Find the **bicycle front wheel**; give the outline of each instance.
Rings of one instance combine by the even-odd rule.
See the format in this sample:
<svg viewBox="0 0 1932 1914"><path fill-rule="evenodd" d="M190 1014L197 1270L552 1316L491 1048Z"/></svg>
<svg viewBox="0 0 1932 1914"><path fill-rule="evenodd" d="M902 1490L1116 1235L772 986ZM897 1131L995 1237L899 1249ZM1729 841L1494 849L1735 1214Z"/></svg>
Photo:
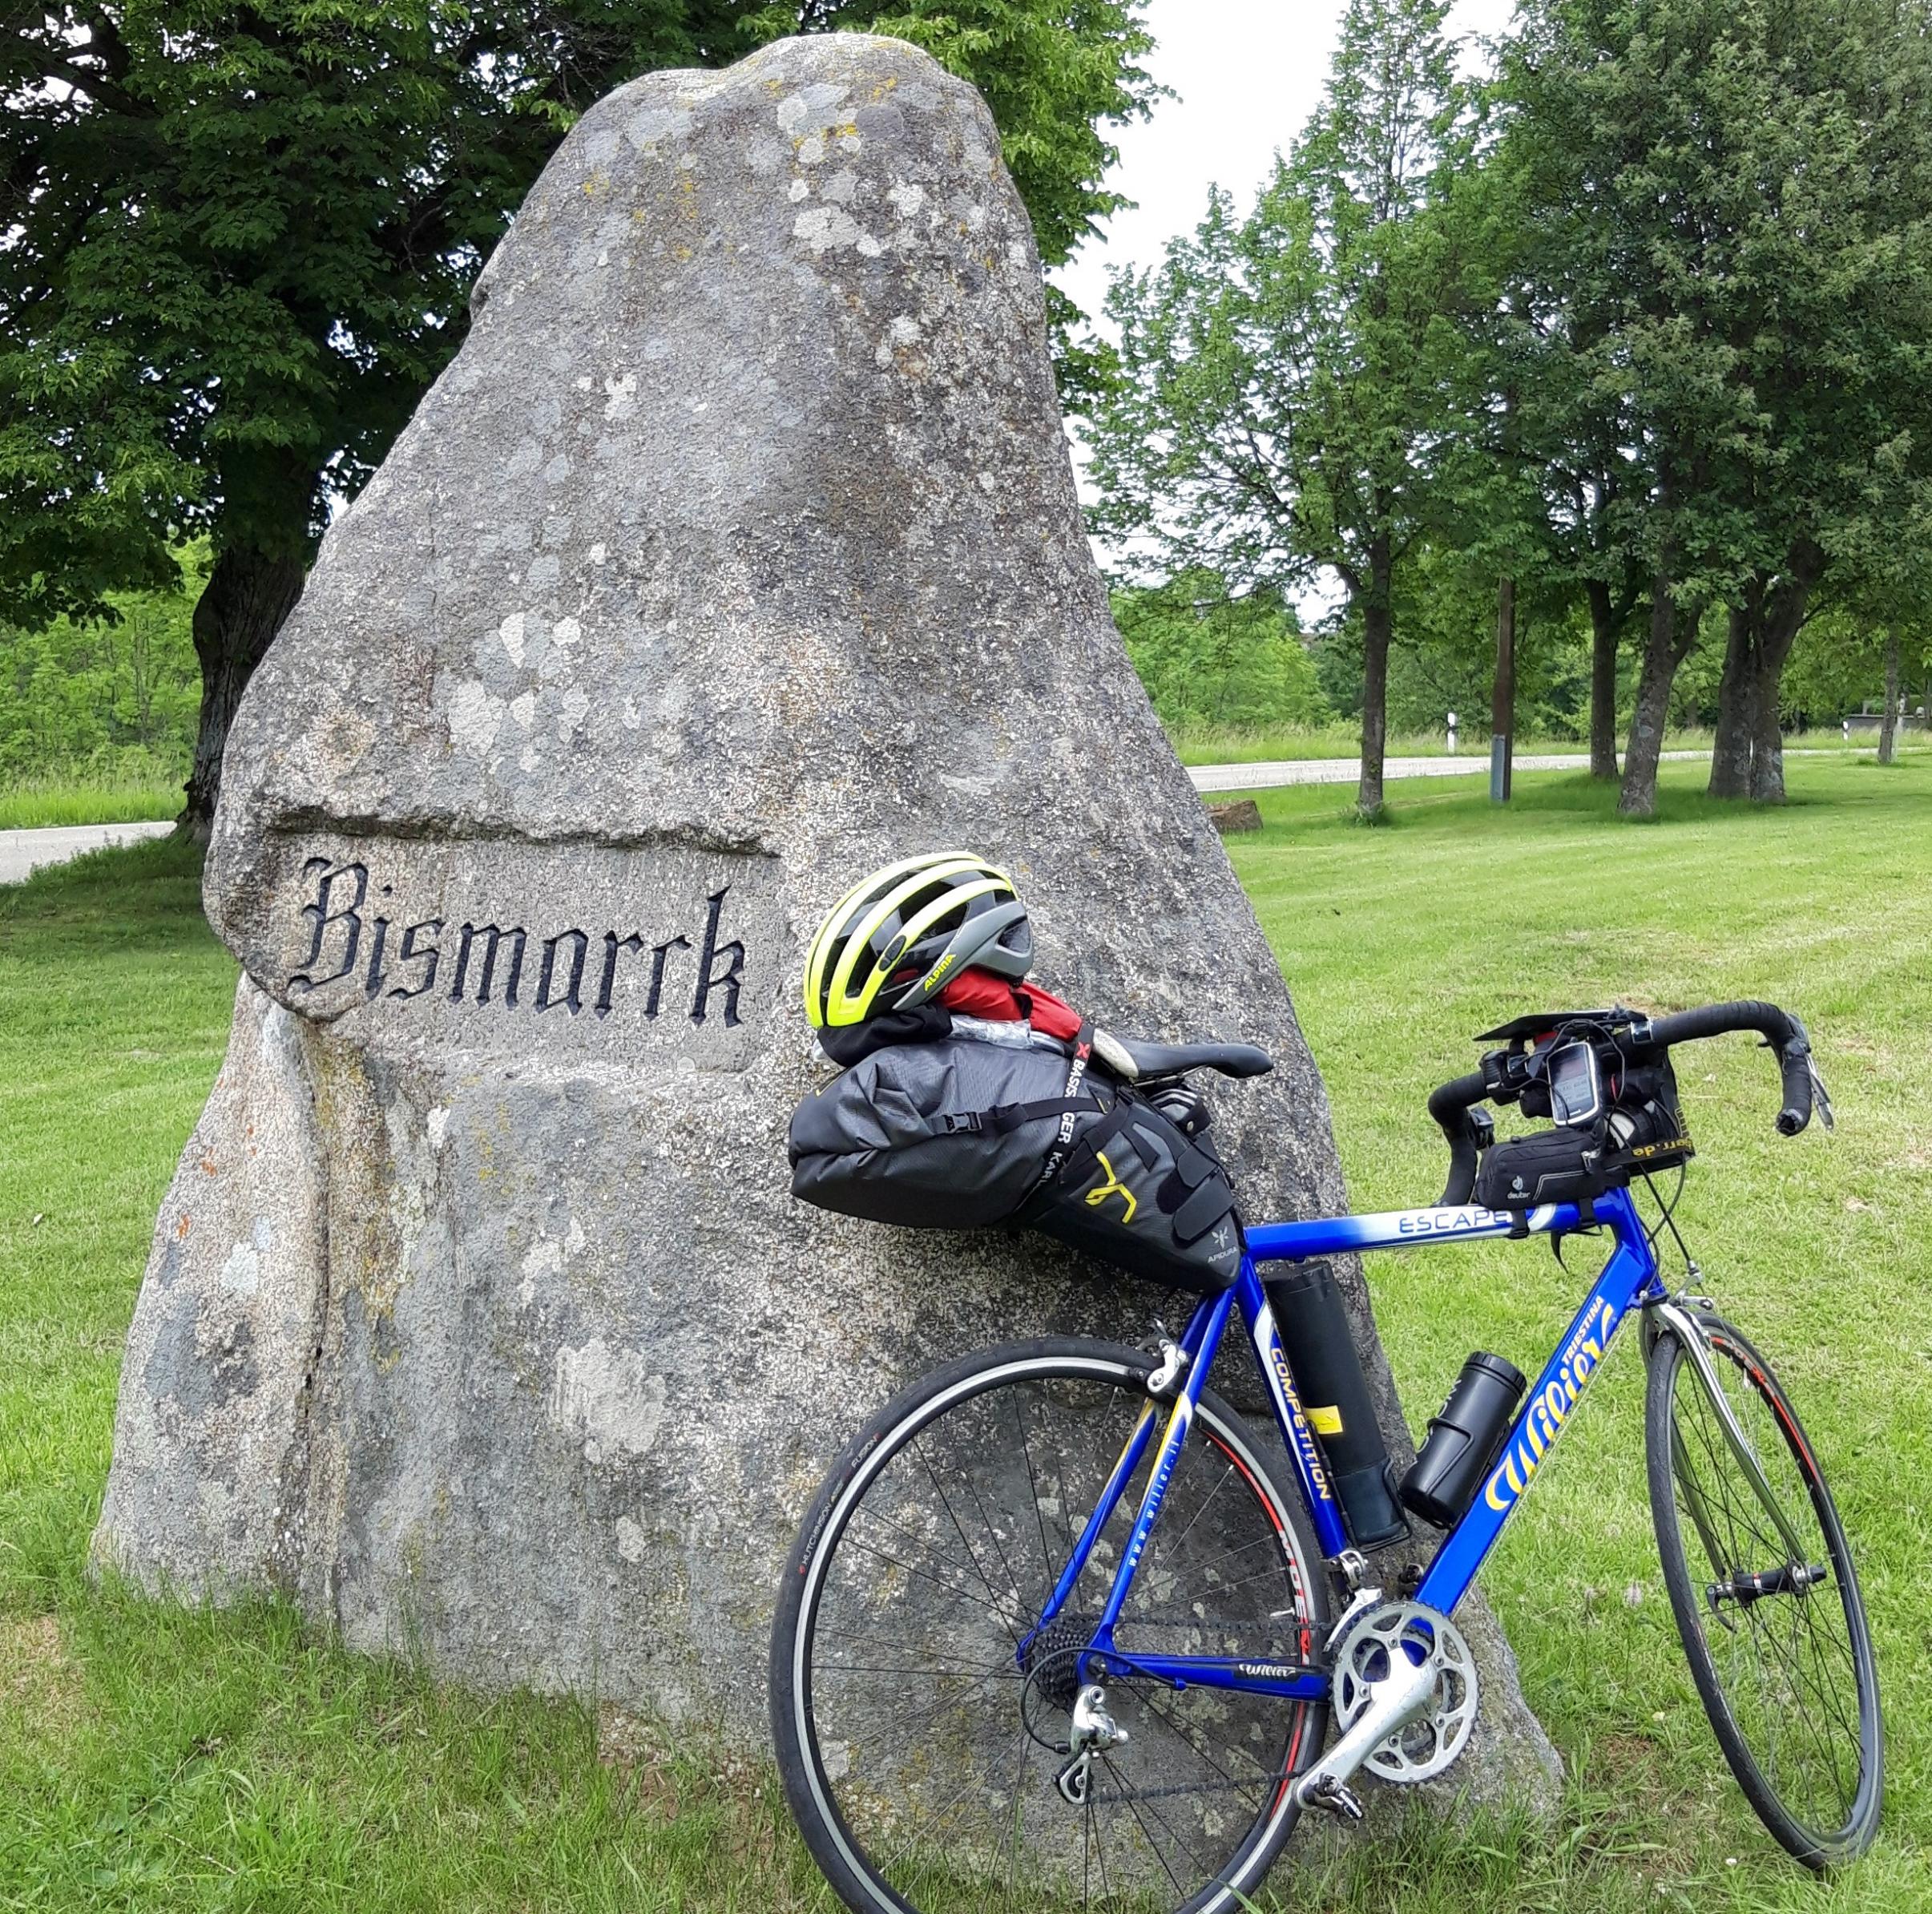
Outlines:
<svg viewBox="0 0 1932 1914"><path fill-rule="evenodd" d="M1106 1683L1107 1707L1127 1736L1099 1758L1079 1800L1061 1790L1082 1651L1102 1610L1159 1448L1152 1440L1055 1622L1035 1625L1137 1424L1165 1412L1147 1395L1148 1356L1105 1345L1055 1338L975 1356L939 1371L889 1404L854 1440L816 1500L789 1565L774 1630L771 1687L776 1745L789 1803L815 1858L849 1907L867 1910L1180 1907L1199 1914L1238 1908L1288 1838L1297 1815L1289 1783L1320 1750L1326 1710L1318 1704L1115 1676ZM1204 1393L1115 1636L1119 1651L1305 1662L1319 1646L1328 1612L1326 1582L1300 1500L1230 1408Z"/></svg>
<svg viewBox="0 0 1932 1914"><path fill-rule="evenodd" d="M1769 1366L1738 1331L1714 1314L1694 1318L1708 1374L1676 1329L1661 1328L1650 1350L1647 1415L1648 1467L1653 1516L1667 1589L1697 1689L1729 1767L1762 1823L1794 1857L1817 1870L1857 1857L1871 1844L1880 1815L1883 1742L1874 1664L1861 1595L1841 1522L1799 1420Z"/></svg>

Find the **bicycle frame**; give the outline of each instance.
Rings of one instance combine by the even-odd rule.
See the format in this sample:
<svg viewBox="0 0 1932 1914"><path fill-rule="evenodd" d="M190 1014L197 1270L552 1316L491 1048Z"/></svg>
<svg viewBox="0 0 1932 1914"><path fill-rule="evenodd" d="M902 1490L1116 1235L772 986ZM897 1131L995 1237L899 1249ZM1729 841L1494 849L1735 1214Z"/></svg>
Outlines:
<svg viewBox="0 0 1932 1914"><path fill-rule="evenodd" d="M1115 1645L1114 1632L1161 1508L1216 1353L1234 1310L1239 1308L1323 1554L1333 1562L1350 1546L1313 1432L1303 1412L1257 1266L1268 1262L1305 1260L1341 1253L1512 1237L1574 1231L1583 1226L1576 1205L1546 1205L1519 1219L1473 1205L1394 1211L1253 1227L1235 1286L1199 1302L1178 1343L1188 1359L1160 1438L1160 1448L1099 1625L1079 1665L1082 1681L1116 1674L1303 1700L1326 1696L1329 1675L1309 1662L1129 1654ZM1449 1615L1461 1601L1535 1477L1626 1316L1664 1294L1648 1238L1627 1189L1595 1199L1594 1214L1611 1238L1611 1252L1560 1342L1531 1387L1481 1493L1439 1545L1414 1593L1416 1601ZM1041 1617L1039 1626L1051 1621L1071 1596L1094 1545L1146 1455L1161 1416L1150 1396Z"/></svg>

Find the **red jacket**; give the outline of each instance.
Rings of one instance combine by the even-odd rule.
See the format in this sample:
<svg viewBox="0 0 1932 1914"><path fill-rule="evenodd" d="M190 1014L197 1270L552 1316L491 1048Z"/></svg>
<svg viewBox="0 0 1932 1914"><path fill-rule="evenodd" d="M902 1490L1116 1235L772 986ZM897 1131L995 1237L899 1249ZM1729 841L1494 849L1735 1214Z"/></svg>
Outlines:
<svg viewBox="0 0 1932 1914"><path fill-rule="evenodd" d="M969 967L942 990L935 1001L946 1009L993 1022L1027 1020L1035 1029L1062 1041L1077 1036L1083 1020L1079 1014L1056 996L1032 983L1018 986L981 967Z"/></svg>

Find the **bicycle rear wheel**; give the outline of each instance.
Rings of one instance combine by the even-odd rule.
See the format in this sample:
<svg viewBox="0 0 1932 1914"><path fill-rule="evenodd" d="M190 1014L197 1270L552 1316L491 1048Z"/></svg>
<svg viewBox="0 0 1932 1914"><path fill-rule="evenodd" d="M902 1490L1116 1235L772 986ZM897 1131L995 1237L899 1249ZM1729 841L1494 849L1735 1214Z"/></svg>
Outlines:
<svg viewBox="0 0 1932 1914"><path fill-rule="evenodd" d="M1675 1328L1663 1326L1650 1349L1647 1415L1648 1464L1653 1516L1667 1589L1696 1686L1729 1767L1759 1818L1791 1855L1816 1870L1855 1858L1871 1844L1880 1815L1883 1739L1874 1663L1854 1565L1836 1508L1795 1412L1769 1366L1737 1330L1713 1314L1694 1318L1728 1419L1757 1465L1755 1480L1692 1353Z"/></svg>
<svg viewBox="0 0 1932 1914"><path fill-rule="evenodd" d="M1158 1448L1151 1443L1059 1617L1027 1641L1136 1423L1151 1411L1144 1354L1057 1338L977 1355L936 1373L888 1405L855 1439L817 1497L790 1561L774 1628L771 1689L776 1746L789 1803L813 1855L848 1906L866 1910L1180 1907L1201 1914L1236 1909L1284 1844L1297 1816L1288 1783L1320 1750L1327 1710L1319 1704L1113 1678L1106 1706L1130 1738L1102 1756L1083 1803L1069 1803L1055 1786L1067 1756L1077 1662L1104 1602ZM1300 1501L1231 1409L1204 1393L1115 1638L1119 1650L1302 1662L1318 1646L1329 1615L1325 1577Z"/></svg>

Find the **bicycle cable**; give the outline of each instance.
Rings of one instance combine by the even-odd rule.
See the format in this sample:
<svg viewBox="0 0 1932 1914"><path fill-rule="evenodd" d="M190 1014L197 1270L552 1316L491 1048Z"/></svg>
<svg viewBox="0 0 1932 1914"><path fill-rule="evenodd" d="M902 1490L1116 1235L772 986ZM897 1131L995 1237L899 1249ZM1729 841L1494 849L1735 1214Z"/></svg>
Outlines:
<svg viewBox="0 0 1932 1914"><path fill-rule="evenodd" d="M1680 1200L1686 1184L1687 1165L1680 1162L1677 1166L1677 1183L1667 1201L1649 1171L1640 1172L1644 1182L1659 1206L1660 1214L1656 1224L1645 1226L1648 1241L1654 1253L1660 1235L1668 1228L1684 1260L1687 1278L1694 1278L1697 1272L1695 1262L1674 1220L1674 1211Z"/></svg>

